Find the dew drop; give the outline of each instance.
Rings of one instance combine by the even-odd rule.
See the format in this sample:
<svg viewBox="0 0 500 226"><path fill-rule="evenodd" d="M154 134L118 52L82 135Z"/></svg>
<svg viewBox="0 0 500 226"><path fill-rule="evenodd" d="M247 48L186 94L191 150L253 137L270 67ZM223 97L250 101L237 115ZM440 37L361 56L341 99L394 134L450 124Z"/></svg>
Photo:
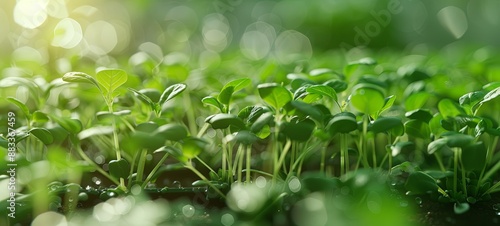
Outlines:
<svg viewBox="0 0 500 226"><path fill-rule="evenodd" d="M418 205L421 205L423 202L421 198L419 197L417 197L416 196L415 201Z"/></svg>
<svg viewBox="0 0 500 226"><path fill-rule="evenodd" d="M173 186L177 188L181 188L181 183L178 181L174 181L173 184Z"/></svg>
<svg viewBox="0 0 500 226"><path fill-rule="evenodd" d="M184 216L188 217L188 218L193 216L195 214L195 210L193 206L191 205L185 205L182 209L182 211L184 215Z"/></svg>
<svg viewBox="0 0 500 226"><path fill-rule="evenodd" d="M404 200L400 202L400 206L403 207L407 207L408 205L408 201Z"/></svg>
<svg viewBox="0 0 500 226"><path fill-rule="evenodd" d="M493 209L496 211L500 211L500 203L495 204L493 205Z"/></svg>

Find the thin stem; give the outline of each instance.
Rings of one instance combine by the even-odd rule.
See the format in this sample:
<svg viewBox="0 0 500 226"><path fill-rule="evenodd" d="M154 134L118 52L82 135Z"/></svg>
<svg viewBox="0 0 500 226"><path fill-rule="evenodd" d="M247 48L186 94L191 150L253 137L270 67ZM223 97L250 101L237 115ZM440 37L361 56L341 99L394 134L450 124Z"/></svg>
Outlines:
<svg viewBox="0 0 500 226"><path fill-rule="evenodd" d="M443 163L441 158L439 154L436 152L435 151L434 155L439 166L442 172L445 172L446 170Z"/></svg>
<svg viewBox="0 0 500 226"><path fill-rule="evenodd" d="M201 173L195 168L192 166L191 162L189 162L185 164L185 167L193 172L204 181L219 194L222 198L226 199L226 196L213 184Z"/></svg>
<svg viewBox="0 0 500 226"><path fill-rule="evenodd" d="M236 170L232 172L232 175L237 175L237 182L241 182L241 172L240 161L241 163L243 162L239 160L241 159L239 158L243 158L243 152L242 154L243 148L242 150L242 145L239 145L237 150L233 164L233 170ZM237 171L239 172L234 172Z"/></svg>
<svg viewBox="0 0 500 226"><path fill-rule="evenodd" d="M279 172L279 169L282 163L283 163L286 156L291 146L291 141L292 140L288 139L287 140L284 147L280 157L278 161L276 166L275 167L274 175L277 176Z"/></svg>
<svg viewBox="0 0 500 226"><path fill-rule="evenodd" d="M500 168L500 162L497 162L485 175L482 179L482 182L480 183L483 183L495 174Z"/></svg>
<svg viewBox="0 0 500 226"><path fill-rule="evenodd" d="M458 193L457 192L458 176L458 161L459 155L458 148L454 148L454 166L453 189L454 194Z"/></svg>
<svg viewBox="0 0 500 226"><path fill-rule="evenodd" d="M136 152L133 157L131 163L129 174L130 175L128 179L128 189L130 189L132 185L132 181L133 177L132 177L134 170L136 160L139 155L139 152Z"/></svg>
<svg viewBox="0 0 500 226"><path fill-rule="evenodd" d="M160 160L148 175L143 183L141 187L144 188L149 182L157 171L166 160L169 155L167 152Z"/></svg>
<svg viewBox="0 0 500 226"><path fill-rule="evenodd" d="M142 149L141 152L139 159L138 167L137 172L136 181L137 181L141 182L144 175L145 164L147 155L147 151L146 149Z"/></svg>
<svg viewBox="0 0 500 226"><path fill-rule="evenodd" d="M196 159L209 170L214 173L216 174L218 173L214 170L205 162L197 156L195 156Z"/></svg>
<svg viewBox="0 0 500 226"><path fill-rule="evenodd" d="M188 120L188 126L191 134L197 134L197 130L196 119L194 111L192 109L186 111L186 115ZM189 89L186 89L184 94L183 97L185 106L192 106L191 97L189 94Z"/></svg>
<svg viewBox="0 0 500 226"><path fill-rule="evenodd" d="M248 145L246 148L246 170L247 168L246 175L246 182L249 183L250 183L251 169L251 145Z"/></svg>

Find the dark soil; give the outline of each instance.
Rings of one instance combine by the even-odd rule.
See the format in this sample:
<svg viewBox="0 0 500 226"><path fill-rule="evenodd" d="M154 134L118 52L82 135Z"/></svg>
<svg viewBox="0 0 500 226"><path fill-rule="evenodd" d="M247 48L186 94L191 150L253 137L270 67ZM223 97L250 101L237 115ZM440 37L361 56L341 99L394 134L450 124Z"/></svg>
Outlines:
<svg viewBox="0 0 500 226"><path fill-rule="evenodd" d="M424 199L417 209L418 209L418 213L413 220L418 224L424 226L465 226L478 225L483 226L496 225L500 225L500 209L495 210L494 206L500 203L500 195L493 195L491 200L479 202L475 204L471 204L470 209L466 212L462 214L454 214L454 203L442 203L431 200L426 200Z"/></svg>

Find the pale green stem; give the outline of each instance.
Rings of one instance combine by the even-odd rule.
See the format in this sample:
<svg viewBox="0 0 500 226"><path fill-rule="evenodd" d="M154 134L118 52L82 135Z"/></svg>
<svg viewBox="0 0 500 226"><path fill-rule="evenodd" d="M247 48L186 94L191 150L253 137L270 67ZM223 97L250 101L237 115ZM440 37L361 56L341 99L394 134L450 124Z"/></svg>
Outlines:
<svg viewBox="0 0 500 226"><path fill-rule="evenodd" d="M146 178L141 187L144 188L149 182L157 171L165 161L167 159L168 155L168 153L164 155L156 165Z"/></svg>
<svg viewBox="0 0 500 226"><path fill-rule="evenodd" d="M193 172L204 181L219 194L222 198L226 199L226 196L214 185L201 173L195 168L192 166L191 162L189 162L185 164L185 167L189 169Z"/></svg>

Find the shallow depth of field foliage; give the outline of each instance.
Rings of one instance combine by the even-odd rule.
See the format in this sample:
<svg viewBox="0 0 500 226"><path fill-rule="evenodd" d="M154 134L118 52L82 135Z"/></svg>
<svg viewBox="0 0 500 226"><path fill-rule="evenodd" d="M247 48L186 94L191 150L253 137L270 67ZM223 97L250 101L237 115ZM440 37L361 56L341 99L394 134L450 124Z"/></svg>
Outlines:
<svg viewBox="0 0 500 226"><path fill-rule="evenodd" d="M58 221L66 225L241 225L388 225L419 224L413 216L423 199L451 205L455 214L466 214L478 203L490 201L500 189L499 175L500 97L499 13L500 3L496 1L355 0L351 1L327 0L209 0L176 1L94 0L77 1L59 0L19 0L0 2L0 152L5 158L0 159L0 224L56 225ZM9 158L14 146L16 156L15 190L10 191ZM16 192L16 220L8 216L9 197ZM161 197L176 193L176 200Z"/></svg>

